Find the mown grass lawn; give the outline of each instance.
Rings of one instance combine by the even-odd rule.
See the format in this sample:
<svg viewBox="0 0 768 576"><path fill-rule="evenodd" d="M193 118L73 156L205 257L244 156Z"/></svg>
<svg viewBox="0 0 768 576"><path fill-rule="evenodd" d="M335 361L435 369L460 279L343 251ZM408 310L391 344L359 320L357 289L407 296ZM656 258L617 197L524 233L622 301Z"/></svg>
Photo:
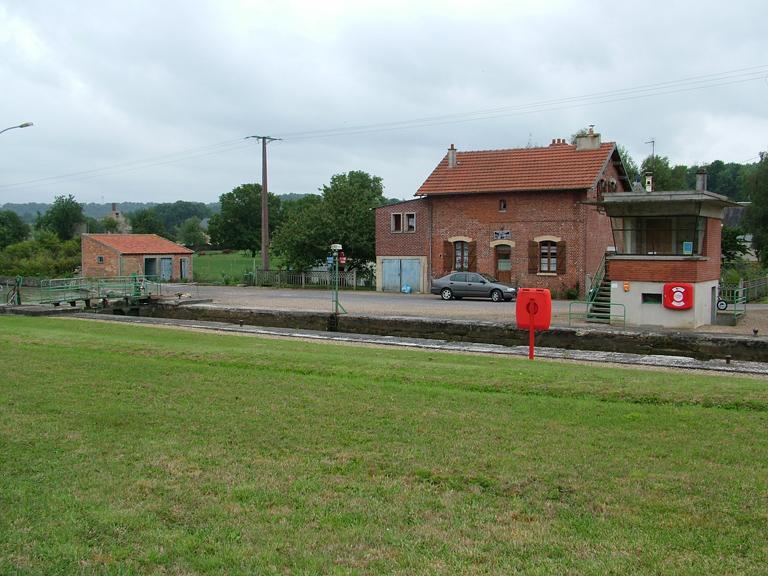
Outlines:
<svg viewBox="0 0 768 576"><path fill-rule="evenodd" d="M484 356L360 347L189 332L73 320L0 317L0 574L81 573L266 574L766 574L768 552L768 383L763 380L630 370Z"/></svg>
<svg viewBox="0 0 768 576"><path fill-rule="evenodd" d="M197 253L193 257L193 270L194 280L198 282L217 284L223 284L228 283L235 284L243 282L245 272L253 270L254 260L248 252L237 251L226 253L214 251L208 251L201 254ZM257 266L261 266L260 257L257 255Z"/></svg>

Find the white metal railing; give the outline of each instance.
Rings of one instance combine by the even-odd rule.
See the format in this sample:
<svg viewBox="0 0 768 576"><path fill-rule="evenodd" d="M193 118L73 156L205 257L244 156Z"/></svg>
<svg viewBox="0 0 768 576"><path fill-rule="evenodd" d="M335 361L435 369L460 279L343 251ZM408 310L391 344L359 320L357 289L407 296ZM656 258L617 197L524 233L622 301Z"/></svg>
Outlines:
<svg viewBox="0 0 768 576"><path fill-rule="evenodd" d="M333 285L333 273L329 271L307 271L303 272L280 270L256 270L245 274L245 283L250 285L263 286L285 286L308 287L329 287ZM359 277L355 269L350 271L339 271L339 288L350 288L355 289L362 284L363 278Z"/></svg>

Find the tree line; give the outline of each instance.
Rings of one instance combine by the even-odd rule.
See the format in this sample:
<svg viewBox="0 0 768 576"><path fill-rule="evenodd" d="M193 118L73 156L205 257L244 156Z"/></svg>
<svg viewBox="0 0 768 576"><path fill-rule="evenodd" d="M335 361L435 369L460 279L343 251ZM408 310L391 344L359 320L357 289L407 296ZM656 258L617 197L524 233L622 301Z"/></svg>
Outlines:
<svg viewBox="0 0 768 576"><path fill-rule="evenodd" d="M381 178L358 171L334 176L329 184L322 187L319 194L268 195L270 218L270 233L273 249L285 264L294 269L306 269L324 260L331 243L342 243L348 255L347 268L362 268L375 257L375 208L385 203ZM85 215L83 206L71 195L57 197L44 213L38 213L31 226L12 210L0 210L0 275L53 276L70 275L79 264L79 232L101 233L119 232L119 222L109 216L98 219ZM142 208L124 215L133 233L153 233L188 246L197 247L210 244L216 247L248 251L254 257L261 249L261 185L244 184L220 196L217 212L204 203L181 201Z"/></svg>
<svg viewBox="0 0 768 576"><path fill-rule="evenodd" d="M270 193L268 197L271 249L283 264L293 269L303 270L323 262L332 243L342 243L347 257L347 268L366 270L368 264L375 259L375 208L392 201L385 198L382 179L362 171L334 175L316 194L280 196ZM203 203L182 201L141 208L125 215L135 233L154 233L189 246L201 246L208 242L217 247L247 251L254 257L261 249L261 185L249 182L221 195L215 209ZM71 196L59 196L43 214L39 213L31 226L11 210L0 211L0 274L55 275L70 273L78 263L79 241L76 233L80 228L92 232L115 232L118 222L108 217L97 219L86 216L81 205ZM737 259L746 252L743 235L751 232L755 249L762 262L768 254L768 155L763 153L758 162L750 164L725 163L718 160L707 165L709 190L727 196L733 200L751 202L739 229L723 229L723 253L727 259ZM694 189L698 166L671 165L667 157L649 156L638 166L625 149L618 148L631 180L646 171L654 171L655 188L660 191ZM57 257L63 262L56 266Z"/></svg>

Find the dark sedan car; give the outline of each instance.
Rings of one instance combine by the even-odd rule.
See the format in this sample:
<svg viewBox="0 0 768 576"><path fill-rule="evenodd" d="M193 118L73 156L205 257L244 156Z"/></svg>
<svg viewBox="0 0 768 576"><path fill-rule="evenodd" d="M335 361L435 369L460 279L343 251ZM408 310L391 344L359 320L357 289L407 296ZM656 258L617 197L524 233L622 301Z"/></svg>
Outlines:
<svg viewBox="0 0 768 576"><path fill-rule="evenodd" d="M511 285L499 282L491 276L470 272L456 272L432 281L431 293L440 295L444 300L457 299L466 297L489 298L495 302L507 301L516 299L516 288Z"/></svg>

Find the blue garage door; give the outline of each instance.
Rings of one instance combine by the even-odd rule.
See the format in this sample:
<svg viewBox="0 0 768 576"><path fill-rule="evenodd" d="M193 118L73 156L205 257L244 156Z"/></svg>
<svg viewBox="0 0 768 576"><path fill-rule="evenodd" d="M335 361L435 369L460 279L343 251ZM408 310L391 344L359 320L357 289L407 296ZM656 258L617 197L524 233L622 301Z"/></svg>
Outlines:
<svg viewBox="0 0 768 576"><path fill-rule="evenodd" d="M391 259L383 260L382 265L382 291L400 291L406 285L410 286L413 292L418 292L422 291L421 282L421 263L419 259L415 258L405 258L403 259Z"/></svg>
<svg viewBox="0 0 768 576"><path fill-rule="evenodd" d="M172 270L173 258L160 258L160 275L161 279L166 281L172 279Z"/></svg>

